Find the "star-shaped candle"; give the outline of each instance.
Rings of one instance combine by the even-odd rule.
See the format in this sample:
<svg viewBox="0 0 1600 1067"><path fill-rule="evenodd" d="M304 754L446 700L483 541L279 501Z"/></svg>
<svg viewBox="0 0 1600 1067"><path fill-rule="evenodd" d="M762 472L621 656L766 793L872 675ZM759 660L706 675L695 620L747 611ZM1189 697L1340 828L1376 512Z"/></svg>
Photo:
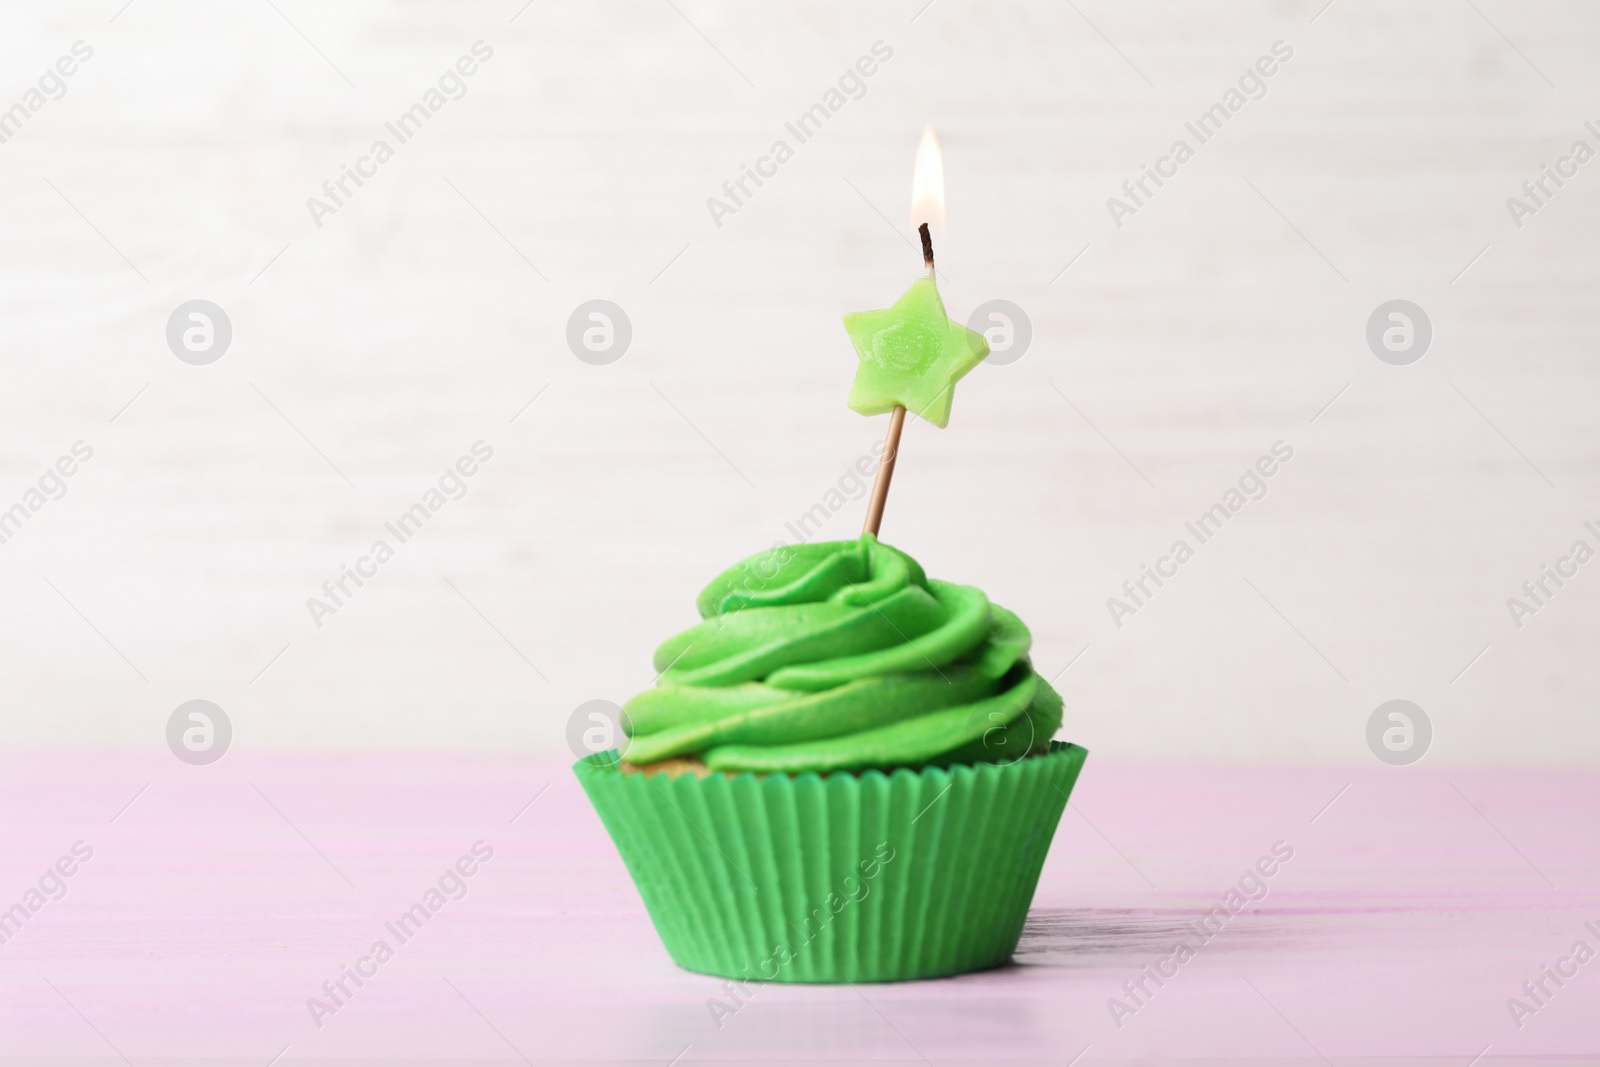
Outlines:
<svg viewBox="0 0 1600 1067"><path fill-rule="evenodd" d="M948 424L955 383L986 357L990 349L984 336L949 318L937 290L930 223L944 224L943 172L937 143L930 128L923 133L913 177L912 223L920 234L926 272L890 308L846 314L843 321L860 360L848 401L850 408L864 415L891 413L891 421L863 529L878 534L907 409L942 429Z"/></svg>
<svg viewBox="0 0 1600 1067"><path fill-rule="evenodd" d="M864 415L884 414L900 406L943 429L948 423L955 383L987 356L988 346L982 335L948 318L933 276L917 280L890 308L846 314L844 322L860 360L848 402L852 409Z"/></svg>

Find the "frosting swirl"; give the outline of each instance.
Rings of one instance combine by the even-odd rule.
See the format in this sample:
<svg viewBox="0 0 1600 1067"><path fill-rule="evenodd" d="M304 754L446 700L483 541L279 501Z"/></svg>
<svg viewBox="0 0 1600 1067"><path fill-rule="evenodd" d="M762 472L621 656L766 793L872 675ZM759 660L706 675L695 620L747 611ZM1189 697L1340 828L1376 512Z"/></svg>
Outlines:
<svg viewBox="0 0 1600 1067"><path fill-rule="evenodd" d="M703 622L661 643L654 655L659 684L625 704L624 727L630 739L623 756L634 765L696 755L715 770L792 773L988 761L1013 761L1045 745L1061 724L1062 699L1033 669L1027 655L1032 637L1019 618L971 587L929 579L911 557L865 533L859 540L777 547L750 557L716 577L696 599Z"/></svg>

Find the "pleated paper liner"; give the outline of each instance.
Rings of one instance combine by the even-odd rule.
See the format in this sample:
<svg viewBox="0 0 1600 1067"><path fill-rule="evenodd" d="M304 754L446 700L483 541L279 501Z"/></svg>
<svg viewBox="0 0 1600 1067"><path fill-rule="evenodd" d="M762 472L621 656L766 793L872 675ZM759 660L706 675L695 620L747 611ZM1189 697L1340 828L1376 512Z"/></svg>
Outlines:
<svg viewBox="0 0 1600 1067"><path fill-rule="evenodd" d="M1053 835L1087 753L1080 746L1052 741L1049 751L1008 765L984 764L820 775L680 775L623 773L614 752L588 756L573 768L617 846L670 957L687 970L731 978L789 982L864 982L929 978L985 969L1008 961L1015 948Z"/></svg>

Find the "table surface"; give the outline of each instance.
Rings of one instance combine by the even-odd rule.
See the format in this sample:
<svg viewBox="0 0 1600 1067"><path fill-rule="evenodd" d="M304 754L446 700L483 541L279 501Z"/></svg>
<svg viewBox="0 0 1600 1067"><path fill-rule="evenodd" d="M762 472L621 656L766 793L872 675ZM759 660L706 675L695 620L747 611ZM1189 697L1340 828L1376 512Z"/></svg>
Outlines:
<svg viewBox="0 0 1600 1067"><path fill-rule="evenodd" d="M664 953L619 859L565 763L497 757L379 754L346 757L231 753L209 767L185 767L163 752L6 754L0 779L0 909L12 906L61 855L94 850L0 949L0 1057L4 1062L211 1063L629 1061L1120 1062L1154 1057L1239 1062L1469 1063L1600 1053L1600 962L1584 964L1517 1025L1506 1002L1581 942L1600 948L1600 776L1583 772L1161 766L1089 763L1054 843L1014 965L950 980L867 986L762 986L717 1024L709 1002L727 997L719 981L677 970ZM1253 902L1130 1014L1115 1020L1107 1002L1158 959L1278 841L1294 851ZM479 841L494 853L420 931L401 944L385 929ZM307 1003L381 937L396 950L320 1027Z"/></svg>

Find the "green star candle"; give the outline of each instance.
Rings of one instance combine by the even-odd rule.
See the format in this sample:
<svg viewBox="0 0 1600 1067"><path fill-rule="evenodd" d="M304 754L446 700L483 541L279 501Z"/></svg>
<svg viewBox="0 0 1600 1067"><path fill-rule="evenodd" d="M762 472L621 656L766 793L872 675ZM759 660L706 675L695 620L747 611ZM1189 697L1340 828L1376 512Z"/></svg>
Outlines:
<svg viewBox="0 0 1600 1067"><path fill-rule="evenodd" d="M895 464L906 410L943 429L948 425L955 383L985 358L990 350L983 335L948 317L938 291L929 223L925 221L918 226L926 272L889 308L846 314L842 320L859 358L858 368L848 399L849 408L867 416L891 413L890 423L863 530L877 536ZM943 180L937 145L930 130L925 132L914 175L913 220L923 211L943 216ZM924 190L934 189L930 204Z"/></svg>

